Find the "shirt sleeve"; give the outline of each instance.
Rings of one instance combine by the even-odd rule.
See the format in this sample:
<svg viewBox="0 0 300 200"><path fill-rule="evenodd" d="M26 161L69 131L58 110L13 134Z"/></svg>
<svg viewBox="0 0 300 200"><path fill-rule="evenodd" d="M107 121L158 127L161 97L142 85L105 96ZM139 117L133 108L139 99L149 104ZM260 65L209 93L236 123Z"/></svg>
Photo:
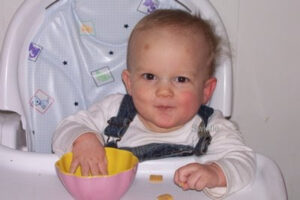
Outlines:
<svg viewBox="0 0 300 200"><path fill-rule="evenodd" d="M226 177L227 187L207 188L203 190L206 195L212 199L222 199L235 192L239 191L252 182L255 176L256 168L256 160L254 151L245 144L241 135L236 126L230 121L226 119L222 116L221 112L215 111L208 124L208 128L212 137L211 143L208 148L207 155L202 157L206 158L201 162L213 162L217 164L223 171Z"/></svg>
<svg viewBox="0 0 300 200"><path fill-rule="evenodd" d="M77 113L66 118L61 121L58 125L54 133L52 140L52 147L55 154L61 155L72 150L72 146L74 141L81 135L85 133L90 132L95 133L100 142L104 143L103 132L107 124L108 119L112 116L116 115L121 101L124 95L118 94L114 94L116 95L111 95L100 101L94 104L86 110L82 110Z"/></svg>

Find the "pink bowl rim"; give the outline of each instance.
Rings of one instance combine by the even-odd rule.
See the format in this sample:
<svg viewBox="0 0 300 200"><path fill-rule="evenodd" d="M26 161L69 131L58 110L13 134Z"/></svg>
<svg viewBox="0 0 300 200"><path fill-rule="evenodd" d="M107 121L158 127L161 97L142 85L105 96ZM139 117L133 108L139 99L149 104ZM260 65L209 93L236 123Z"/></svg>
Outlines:
<svg viewBox="0 0 300 200"><path fill-rule="evenodd" d="M67 176L70 176L80 178L86 179L97 178L106 178L116 176L120 174L125 173L129 171L134 170L137 168L138 164L137 162L134 166L126 170L124 170L120 172L108 175L103 175L89 176L85 176L77 175L72 173L66 172L62 172L59 167L55 164L56 169L58 170L55 170L59 173L63 174Z"/></svg>

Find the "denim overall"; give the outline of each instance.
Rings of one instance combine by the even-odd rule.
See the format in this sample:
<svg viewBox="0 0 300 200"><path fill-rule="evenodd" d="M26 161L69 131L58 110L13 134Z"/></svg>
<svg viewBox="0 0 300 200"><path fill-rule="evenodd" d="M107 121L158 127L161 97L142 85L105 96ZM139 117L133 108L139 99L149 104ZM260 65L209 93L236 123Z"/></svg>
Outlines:
<svg viewBox="0 0 300 200"><path fill-rule="evenodd" d="M198 156L202 155L206 152L211 140L211 137L208 130L206 130L207 123L209 118L214 111L213 109L202 104L197 114L203 119L198 128L198 132L199 140L195 147L188 145L175 144L167 143L152 143L144 145L133 147L122 147L119 149L124 149L130 151L138 157L139 161L142 161L154 159L158 159L170 157L185 156L193 155L194 154ZM108 138L106 142L105 146L118 148L117 143L122 137L125 133L131 122L134 118L137 112L134 106L132 98L130 95L125 95L121 103L117 116L111 118L108 122L109 125L105 128L104 133Z"/></svg>

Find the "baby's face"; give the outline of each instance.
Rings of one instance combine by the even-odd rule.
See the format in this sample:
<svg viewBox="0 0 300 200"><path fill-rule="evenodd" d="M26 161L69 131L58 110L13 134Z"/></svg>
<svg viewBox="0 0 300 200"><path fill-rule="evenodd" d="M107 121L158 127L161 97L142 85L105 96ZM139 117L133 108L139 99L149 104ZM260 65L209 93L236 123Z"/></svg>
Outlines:
<svg viewBox="0 0 300 200"><path fill-rule="evenodd" d="M132 96L140 119L146 127L155 132L166 132L178 129L191 119L197 112L201 104L206 103L210 97L215 85L215 79L209 79L208 74L208 65L209 59L206 42L203 39L199 41L181 35L179 36L166 30L157 30L155 31L138 33L134 39L129 60L130 66L130 70L125 70L122 75L127 88L128 93Z"/></svg>

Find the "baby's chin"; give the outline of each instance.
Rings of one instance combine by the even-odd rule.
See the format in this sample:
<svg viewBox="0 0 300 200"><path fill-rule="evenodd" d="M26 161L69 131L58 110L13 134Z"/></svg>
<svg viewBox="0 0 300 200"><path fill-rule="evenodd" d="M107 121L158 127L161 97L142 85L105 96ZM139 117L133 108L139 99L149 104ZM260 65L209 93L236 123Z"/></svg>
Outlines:
<svg viewBox="0 0 300 200"><path fill-rule="evenodd" d="M166 133L174 131L179 129L184 126L183 125L179 125L172 123L154 123L156 124L150 127L147 127L152 131L158 133Z"/></svg>
<svg viewBox="0 0 300 200"><path fill-rule="evenodd" d="M147 118L145 118L139 114L138 116L146 128L151 131L157 133L165 133L177 130L184 126L185 123L179 123L178 120L173 118L174 117L166 116L156 115L156 118L151 117Z"/></svg>

